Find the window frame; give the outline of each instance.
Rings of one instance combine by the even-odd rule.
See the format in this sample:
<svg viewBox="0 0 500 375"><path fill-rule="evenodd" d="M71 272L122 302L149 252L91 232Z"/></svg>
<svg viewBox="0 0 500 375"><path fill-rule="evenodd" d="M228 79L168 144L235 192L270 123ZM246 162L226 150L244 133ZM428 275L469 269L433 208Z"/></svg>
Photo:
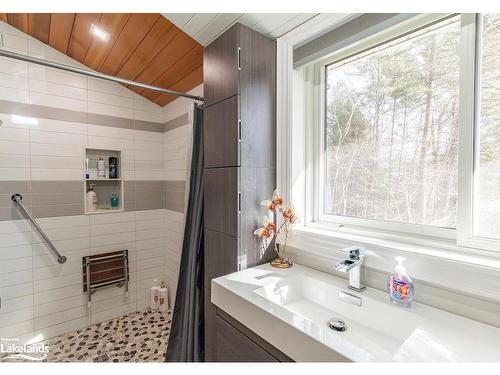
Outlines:
<svg viewBox="0 0 500 375"><path fill-rule="evenodd" d="M370 237L388 239L398 239L402 241L416 243L423 239L423 243L431 243L443 247L463 247L465 252L471 252L475 249L500 252L500 240L478 237L473 233L474 209L473 201L474 193L474 185L475 157L479 124L480 84L479 70L481 55L481 14L422 14L365 39L301 69L301 74L304 81L304 123L309 124L305 131L304 163L307 167L305 175L304 226L339 233L364 234ZM454 17L459 17L460 24L459 119L458 195L456 228L449 228L427 225L387 221L376 219L349 217L323 213L324 161L324 144L326 92L326 68L331 65L340 64L371 51L380 46Z"/></svg>
<svg viewBox="0 0 500 375"><path fill-rule="evenodd" d="M462 156L459 160L459 193L457 223L457 245L482 249L490 251L500 252L500 239L482 237L474 235L474 219L477 214L477 206L473 205L476 192L477 176L476 172L479 167L477 156L479 152L481 88L481 80L480 73L482 58L482 14L462 14L461 51L460 94L462 98L459 105L460 130L459 147L459 152Z"/></svg>

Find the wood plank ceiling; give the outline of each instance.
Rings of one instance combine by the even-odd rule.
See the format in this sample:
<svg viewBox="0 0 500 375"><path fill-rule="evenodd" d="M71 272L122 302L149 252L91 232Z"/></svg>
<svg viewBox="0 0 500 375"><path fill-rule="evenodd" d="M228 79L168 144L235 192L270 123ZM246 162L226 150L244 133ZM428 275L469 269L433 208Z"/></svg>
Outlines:
<svg viewBox="0 0 500 375"><path fill-rule="evenodd" d="M43 42L85 65L99 72L183 92L187 92L203 82L203 47L196 41L160 14L128 13L0 13L1 20ZM172 95L161 94L151 91L129 86L131 90L156 103L163 106L175 99ZM105 41L93 36L90 31L93 24L109 34L109 40Z"/></svg>

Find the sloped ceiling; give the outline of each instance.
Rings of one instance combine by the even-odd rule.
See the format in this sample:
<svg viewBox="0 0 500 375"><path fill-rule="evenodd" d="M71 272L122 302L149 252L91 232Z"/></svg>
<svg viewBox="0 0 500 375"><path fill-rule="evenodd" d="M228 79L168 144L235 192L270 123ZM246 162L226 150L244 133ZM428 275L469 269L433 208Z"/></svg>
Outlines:
<svg viewBox="0 0 500 375"><path fill-rule="evenodd" d="M272 38L278 38L317 15L313 13L162 13L167 18L183 31L192 37L199 43L205 46L233 24L237 22L245 25L259 32Z"/></svg>
<svg viewBox="0 0 500 375"><path fill-rule="evenodd" d="M43 42L94 70L108 74L186 93L203 82L203 46L159 13L74 13L70 14L54 13L0 13L1 20ZM175 96L167 95L130 86L129 89L162 106L174 100ZM109 39L105 41L93 36L90 30L93 24L109 34Z"/></svg>

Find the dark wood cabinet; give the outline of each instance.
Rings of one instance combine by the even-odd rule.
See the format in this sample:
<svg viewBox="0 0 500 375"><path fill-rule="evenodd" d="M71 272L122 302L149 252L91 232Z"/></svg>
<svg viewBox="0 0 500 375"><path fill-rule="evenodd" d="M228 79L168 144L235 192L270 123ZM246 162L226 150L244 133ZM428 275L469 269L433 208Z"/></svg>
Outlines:
<svg viewBox="0 0 500 375"><path fill-rule="evenodd" d="M204 49L204 84L205 106L205 142L205 167L236 166L275 167L275 145L276 57L275 41L240 24L236 24Z"/></svg>
<svg viewBox="0 0 500 375"><path fill-rule="evenodd" d="M204 125L204 162L205 168L214 168L228 166L240 166L240 138L241 124L239 110L239 96L234 96L208 107L204 110L205 127Z"/></svg>
<svg viewBox="0 0 500 375"><path fill-rule="evenodd" d="M270 261L274 256L272 248L265 248L253 232L261 223L266 210L259 203L271 196L275 185L275 136L276 54L276 42L241 24L235 24L204 49L204 168L205 286L206 293L205 308L206 360L223 360L228 339L224 336L219 337L219 327L216 322L209 297L210 279Z"/></svg>
<svg viewBox="0 0 500 375"><path fill-rule="evenodd" d="M278 362L276 358L275 358L231 325L217 315L216 320L216 329L217 333L216 340L216 348L217 358L219 362Z"/></svg>
<svg viewBox="0 0 500 375"><path fill-rule="evenodd" d="M256 229L262 226L263 218L267 211L261 204L262 201L270 198L275 187L275 168L241 167L239 173L239 181L241 188L240 238L239 246L239 258L242 269L256 266L264 262L269 261L275 257L274 248L271 243L265 248L263 243L258 237L253 234Z"/></svg>
<svg viewBox="0 0 500 375"><path fill-rule="evenodd" d="M205 352L205 362L217 362L216 343L216 326L214 322L216 321L216 306L210 302L210 288L205 286L205 297L207 302L204 305L204 316L205 322L211 322L211 324L205 324L204 330L205 334L204 342Z"/></svg>
<svg viewBox="0 0 500 375"><path fill-rule="evenodd" d="M238 260L237 261L239 243L239 239L235 237L216 231L205 228L204 237L205 246L204 250L205 259L210 258L214 260L212 261L206 262L205 271L205 286L209 288L211 279L233 272Z"/></svg>
<svg viewBox="0 0 500 375"><path fill-rule="evenodd" d="M292 359L265 340L220 309L216 308L215 313L216 322L215 327L216 339L215 337L216 357L217 361L222 362L293 362Z"/></svg>
<svg viewBox="0 0 500 375"><path fill-rule="evenodd" d="M241 52L239 45L239 35L240 27L237 23L209 44L204 50L204 106L210 106L222 100L239 93L239 60Z"/></svg>
<svg viewBox="0 0 500 375"><path fill-rule="evenodd" d="M240 219L239 221L240 212L241 198L239 182L239 168L235 167L230 168L215 168L211 169L207 168L204 169L204 194L205 198L204 213L204 224L205 228L224 233L238 238L239 234Z"/></svg>

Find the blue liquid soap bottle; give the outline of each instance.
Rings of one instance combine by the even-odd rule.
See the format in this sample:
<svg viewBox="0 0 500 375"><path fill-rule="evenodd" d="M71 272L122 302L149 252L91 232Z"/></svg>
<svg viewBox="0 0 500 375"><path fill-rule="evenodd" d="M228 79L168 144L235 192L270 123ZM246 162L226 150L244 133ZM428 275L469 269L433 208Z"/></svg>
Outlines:
<svg viewBox="0 0 500 375"><path fill-rule="evenodd" d="M397 264L394 273L389 273L387 284L388 291L391 301L396 304L400 304L405 306L409 308L414 297L414 283L408 275L406 269L403 265L404 257L396 257Z"/></svg>

